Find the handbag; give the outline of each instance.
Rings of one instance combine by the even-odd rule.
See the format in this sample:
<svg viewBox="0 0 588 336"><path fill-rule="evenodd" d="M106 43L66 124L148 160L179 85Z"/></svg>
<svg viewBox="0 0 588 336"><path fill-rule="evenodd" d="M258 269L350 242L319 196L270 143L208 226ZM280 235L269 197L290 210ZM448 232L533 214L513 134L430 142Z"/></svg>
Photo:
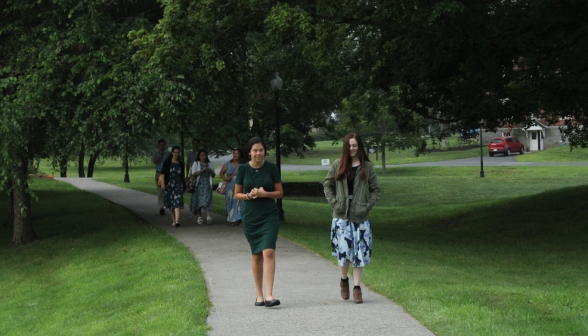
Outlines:
<svg viewBox="0 0 588 336"><path fill-rule="evenodd" d="M218 186L216 190L220 195L225 195L226 193L226 189L228 182L229 181L223 180L224 181L220 184ZM230 177L232 178L235 176L238 169L235 169Z"/></svg>
<svg viewBox="0 0 588 336"><path fill-rule="evenodd" d="M163 188L165 184L164 175L162 174L160 174L157 181L157 185L161 188Z"/></svg>
<svg viewBox="0 0 588 336"><path fill-rule="evenodd" d="M188 193L192 193L195 191L196 181L197 181L196 177L189 175L189 176L186 180L186 190Z"/></svg>
<svg viewBox="0 0 588 336"><path fill-rule="evenodd" d="M197 177L192 176L192 174L189 174L188 178L186 180L186 189L185 189L188 193L192 193L195 191L195 187L197 182ZM197 167L196 169L197 171L200 166L200 164L199 162L195 162L197 163Z"/></svg>

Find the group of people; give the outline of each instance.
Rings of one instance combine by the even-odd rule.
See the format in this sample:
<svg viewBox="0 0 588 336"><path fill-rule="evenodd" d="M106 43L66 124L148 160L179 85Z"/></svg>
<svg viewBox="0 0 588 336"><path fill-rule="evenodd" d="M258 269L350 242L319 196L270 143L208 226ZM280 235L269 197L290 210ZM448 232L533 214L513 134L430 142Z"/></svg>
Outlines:
<svg viewBox="0 0 588 336"><path fill-rule="evenodd" d="M171 153L165 149L167 143L162 138L158 142L158 151L153 153L152 160L156 168L156 186L158 194L159 215L165 215L165 209L169 210L172 220L172 226L176 227L180 226L180 213L184 206L183 196L189 179L195 179L195 186L191 196L189 205L191 215L197 215L197 224L212 224L213 188L213 179L216 175L214 166L208 156L208 152L200 147L200 139L192 139L192 150L188 153L186 165L181 161L180 148L176 146L172 147ZM227 182L226 202L228 221L233 225L241 225L241 202L234 198L234 173L242 161L242 155L240 150L236 149L233 152L233 159L224 164L220 173L221 178Z"/></svg>
<svg viewBox="0 0 588 336"><path fill-rule="evenodd" d="M275 254L279 225L279 211L275 200L284 197L280 173L276 165L265 160L267 146L261 137L252 137L247 144L250 161L244 162L244 154L238 149L233 150L233 158L222 166L219 176L227 183L225 198L228 221L233 225L242 225L245 236L250 245L252 257L252 270L256 293L255 306L273 307L281 304L273 295L273 289L276 263ZM364 267L370 263L372 248L372 233L369 213L379 197L380 189L374 167L370 162L359 134L351 132L344 137L341 157L332 164L323 184L325 197L333 209L330 237L332 256L336 257L340 272L339 288L342 299L347 300L351 297L349 267L353 267L353 299L355 303L363 303L360 285ZM170 209L173 225L178 227L180 210L183 206L183 187L188 176L196 177L198 181L190 203L191 214L206 211L209 224L212 207L212 178L216 175L205 150L198 150L197 155L189 156L185 169L190 171L184 175L184 166L180 159L180 149L175 145L169 158L165 157L165 142L160 139L159 152L153 153L153 162L156 166L156 181L163 175L162 198L159 202L161 215L165 212L164 208ZM194 138L192 154L199 148L199 141ZM199 216L198 223L202 225L203 219ZM163 158L161 169L157 166Z"/></svg>

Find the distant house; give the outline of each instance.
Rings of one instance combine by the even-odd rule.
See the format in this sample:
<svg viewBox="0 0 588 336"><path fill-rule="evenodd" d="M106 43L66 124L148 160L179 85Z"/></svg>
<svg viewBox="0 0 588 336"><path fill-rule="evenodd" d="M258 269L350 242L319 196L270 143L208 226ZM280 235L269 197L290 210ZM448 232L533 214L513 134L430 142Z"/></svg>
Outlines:
<svg viewBox="0 0 588 336"><path fill-rule="evenodd" d="M562 137L559 127L564 125L565 120L561 120L555 124L549 125L545 120L535 119L533 125L529 127L520 124L509 127L498 128L496 132L492 132L482 131L482 140L483 144L487 144L491 139L497 137L510 136L520 141L525 145L526 151L537 151L555 147L562 145L565 142Z"/></svg>

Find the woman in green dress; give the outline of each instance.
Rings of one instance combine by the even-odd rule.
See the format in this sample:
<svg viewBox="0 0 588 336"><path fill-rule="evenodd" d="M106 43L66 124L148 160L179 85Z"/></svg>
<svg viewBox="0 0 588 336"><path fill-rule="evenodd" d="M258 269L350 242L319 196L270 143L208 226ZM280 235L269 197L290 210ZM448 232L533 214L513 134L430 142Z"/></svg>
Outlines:
<svg viewBox="0 0 588 336"><path fill-rule="evenodd" d="M249 149L250 161L239 166L235 181L235 198L243 202L242 213L242 222L244 233L251 247L252 259L252 268L256 290L256 299L255 306L273 307L279 305L280 301L273 296L273 287L275 271L275 253L279 222L279 212L275 199L282 198L283 192L280 175L276 165L265 161L265 156L267 149L265 142L260 137L252 137L246 145ZM265 281L265 300L262 291L263 281Z"/></svg>

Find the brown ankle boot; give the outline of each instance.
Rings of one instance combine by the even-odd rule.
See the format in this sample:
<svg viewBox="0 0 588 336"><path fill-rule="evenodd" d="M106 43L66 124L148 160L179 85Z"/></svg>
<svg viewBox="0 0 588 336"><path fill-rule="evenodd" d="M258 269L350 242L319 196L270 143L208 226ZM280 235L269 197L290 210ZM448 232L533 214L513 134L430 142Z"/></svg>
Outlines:
<svg viewBox="0 0 588 336"><path fill-rule="evenodd" d="M358 303L363 303L362 294L362 293L360 288L354 288L353 291L354 302L360 304Z"/></svg>
<svg viewBox="0 0 588 336"><path fill-rule="evenodd" d="M341 295L341 296L344 300L348 300L350 298L349 279L348 277L347 281L340 281Z"/></svg>

